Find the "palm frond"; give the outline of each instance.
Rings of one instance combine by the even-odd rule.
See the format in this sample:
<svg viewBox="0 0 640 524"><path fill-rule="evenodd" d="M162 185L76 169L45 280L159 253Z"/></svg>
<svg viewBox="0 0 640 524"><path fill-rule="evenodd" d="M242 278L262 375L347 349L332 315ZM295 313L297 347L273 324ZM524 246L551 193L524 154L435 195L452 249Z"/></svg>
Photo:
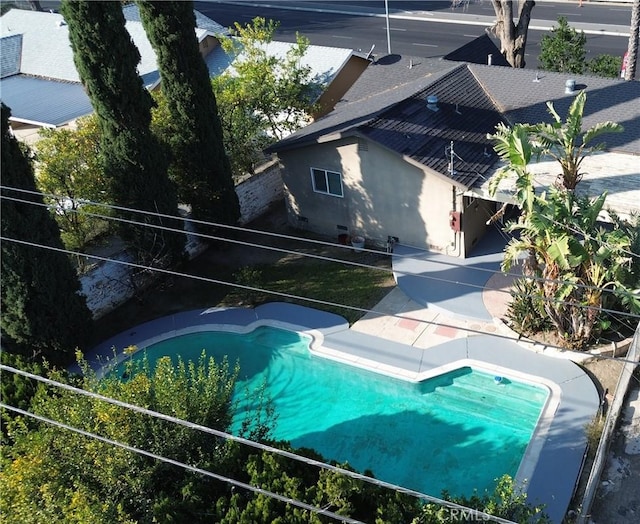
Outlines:
<svg viewBox="0 0 640 524"><path fill-rule="evenodd" d="M584 134L582 141L585 146L597 137L603 134L608 133L620 133L624 131L624 127L617 123L610 121L602 122L596 124L587 130ZM600 146L604 147L603 145L593 146L593 147L597 148Z"/></svg>
<svg viewBox="0 0 640 524"><path fill-rule="evenodd" d="M583 113L586 100L586 91L580 91L571 104L568 113L566 123L566 134L573 140L580 135L582 128Z"/></svg>

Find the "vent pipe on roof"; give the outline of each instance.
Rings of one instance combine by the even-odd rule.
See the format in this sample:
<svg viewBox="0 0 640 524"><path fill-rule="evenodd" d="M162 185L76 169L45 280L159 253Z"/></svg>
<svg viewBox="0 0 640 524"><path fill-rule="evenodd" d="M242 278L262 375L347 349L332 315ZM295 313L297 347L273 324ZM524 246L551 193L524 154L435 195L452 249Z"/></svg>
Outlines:
<svg viewBox="0 0 640 524"><path fill-rule="evenodd" d="M575 88L575 83L576 83L574 79L568 79L565 83L565 94L574 94Z"/></svg>
<svg viewBox="0 0 640 524"><path fill-rule="evenodd" d="M492 54L488 54L487 57L487 63L488 65L492 65Z"/></svg>
<svg viewBox="0 0 640 524"><path fill-rule="evenodd" d="M438 103L438 97L435 95L429 95L427 98L427 108L432 111L436 112L439 110Z"/></svg>

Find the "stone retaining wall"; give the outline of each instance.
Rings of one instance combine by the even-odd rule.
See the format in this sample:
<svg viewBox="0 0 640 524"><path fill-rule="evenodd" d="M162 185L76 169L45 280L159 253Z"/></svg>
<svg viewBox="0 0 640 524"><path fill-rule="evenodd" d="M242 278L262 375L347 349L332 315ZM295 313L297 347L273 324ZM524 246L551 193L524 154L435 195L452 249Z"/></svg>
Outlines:
<svg viewBox="0 0 640 524"><path fill-rule="evenodd" d="M128 300L134 297L136 291L131 282L131 267L121 263L101 260L89 271L80 277L82 292L87 298L87 304L94 317L99 318L110 312ZM235 186L239 198L241 211L240 225L245 225L265 213L275 202L284 198L284 194L279 161L273 160L261 166L254 175L246 177ZM192 259L207 247L198 241L197 237L189 234L187 250ZM128 262L134 262L125 251L116 250L106 258Z"/></svg>
<svg viewBox="0 0 640 524"><path fill-rule="evenodd" d="M258 169L254 175L245 179L236 185L236 191L240 200L241 216L239 223L243 225L248 223L257 218L267 211L275 202L284 198L284 189L281 174L281 167L278 160L273 160L264 164Z"/></svg>

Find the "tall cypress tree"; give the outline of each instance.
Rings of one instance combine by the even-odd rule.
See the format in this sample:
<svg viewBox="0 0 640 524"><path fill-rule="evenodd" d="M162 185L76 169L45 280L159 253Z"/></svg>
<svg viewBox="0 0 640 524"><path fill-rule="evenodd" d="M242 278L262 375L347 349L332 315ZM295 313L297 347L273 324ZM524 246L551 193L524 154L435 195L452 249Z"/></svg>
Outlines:
<svg viewBox="0 0 640 524"><path fill-rule="evenodd" d="M61 8L67 23L76 67L97 115L102 136L101 145L105 174L111 184L111 194L117 204L124 207L177 216L177 198L175 188L167 176L168 154L150 131L152 99L136 70L140 55L125 27L125 21L120 2L104 1L77 1L63 0ZM163 264L176 260L183 254L184 236L153 228L120 223L120 234L136 252L139 259L147 263ZM160 224L172 227L182 227L182 221L121 212L122 217L151 224Z"/></svg>
<svg viewBox="0 0 640 524"><path fill-rule="evenodd" d="M83 296L79 294L80 286L76 273L68 257L62 252L13 242L9 239L63 249L59 228L47 209L40 194L24 193L2 188L2 196L22 199L33 203L19 202L6 198L2 198L1 229L3 238L1 246L0 284L1 308L0 324L3 339L14 352L24 354L30 357L39 354L54 363L69 363L77 346L82 348L91 329L92 319ZM1 108L1 169L0 174L3 186L37 192L31 162L24 154L18 142L11 134L9 126L10 109L2 103Z"/></svg>
<svg viewBox="0 0 640 524"><path fill-rule="evenodd" d="M235 223L240 215L239 204L233 181L230 163L224 149L222 129L219 118L216 100L212 88L207 67L200 53L195 33L195 19L192 1L137 1L141 19L148 37L156 53L162 81L162 90L166 98L174 131L169 141L172 154L171 176L177 182L180 199L191 205L194 218L216 222Z"/></svg>

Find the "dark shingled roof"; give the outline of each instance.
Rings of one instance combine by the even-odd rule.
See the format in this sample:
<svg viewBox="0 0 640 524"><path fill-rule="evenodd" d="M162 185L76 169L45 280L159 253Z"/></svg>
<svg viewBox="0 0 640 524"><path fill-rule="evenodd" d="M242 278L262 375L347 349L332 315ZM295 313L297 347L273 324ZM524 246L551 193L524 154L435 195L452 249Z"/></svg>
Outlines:
<svg viewBox="0 0 640 524"><path fill-rule="evenodd" d="M270 147L269 151L283 151L345 136L363 136L436 171L467 187L471 187L498 160L485 134L493 132L497 123L503 119L512 124L518 122L535 123L551 120L545 103L550 99L563 120L574 95L565 94L565 81L575 79L577 89L586 89L587 95L583 125L587 128L599 122L612 121L622 124L626 132L619 134L607 134L603 138L608 150L640 155L640 83L582 75L572 75L506 67L471 64L460 64L443 60L387 55L369 66L330 113ZM454 174L450 174L445 150L452 140L458 156L454 162ZM426 97L433 93L440 99L440 111L434 113L426 109Z"/></svg>
<svg viewBox="0 0 640 524"><path fill-rule="evenodd" d="M497 109L466 66L462 65L411 97L396 105L371 122L360 127L360 133L381 145L432 169L467 187L488 170L495 161L491 146L486 136L494 131L501 118ZM438 96L438 111L427 108L427 98L432 95ZM454 146L453 173L449 165L452 142Z"/></svg>
<svg viewBox="0 0 640 524"><path fill-rule="evenodd" d="M266 150L274 152L316 143L320 137L337 133L341 135L351 133L361 125L375 118L383 111L420 91L448 72L461 65L440 60L409 57L401 57L397 55L388 55L371 64L367 68L330 113L271 146Z"/></svg>
<svg viewBox="0 0 640 524"><path fill-rule="evenodd" d="M568 79L575 79L576 91L586 89L587 95L582 127L586 129L600 122L611 121L624 125L624 132L619 134L606 134L601 137L608 151L640 155L640 81L628 81L584 75L573 75L553 72L506 68L471 64L470 69L507 119L512 124L519 122L524 123L552 122L545 102L552 101L555 109L563 120L575 95L565 94L565 84Z"/></svg>

